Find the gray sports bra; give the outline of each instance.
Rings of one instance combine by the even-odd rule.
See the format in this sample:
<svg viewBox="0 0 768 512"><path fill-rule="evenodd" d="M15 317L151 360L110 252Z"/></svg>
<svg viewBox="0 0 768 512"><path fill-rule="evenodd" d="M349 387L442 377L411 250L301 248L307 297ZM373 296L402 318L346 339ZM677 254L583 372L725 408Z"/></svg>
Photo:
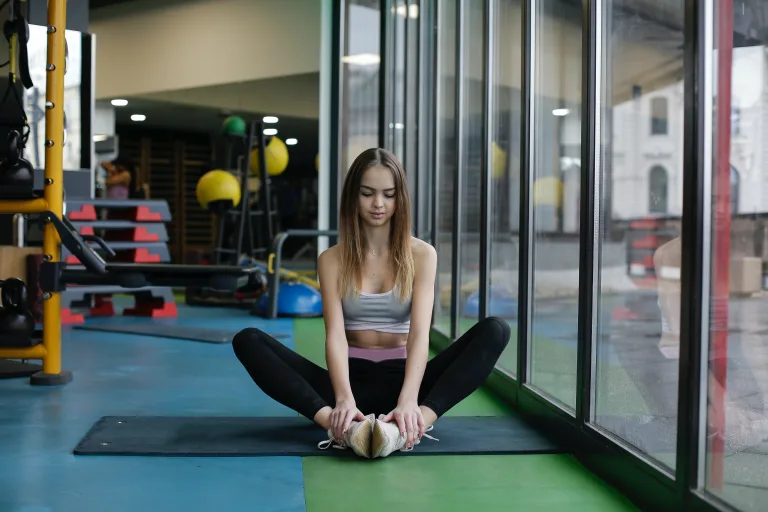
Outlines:
<svg viewBox="0 0 768 512"><path fill-rule="evenodd" d="M384 293L369 293L361 292L358 297L353 296L341 299L345 326L345 330L369 330L390 333L407 334L410 329L411 299L410 297L401 303L396 295L391 290Z"/></svg>

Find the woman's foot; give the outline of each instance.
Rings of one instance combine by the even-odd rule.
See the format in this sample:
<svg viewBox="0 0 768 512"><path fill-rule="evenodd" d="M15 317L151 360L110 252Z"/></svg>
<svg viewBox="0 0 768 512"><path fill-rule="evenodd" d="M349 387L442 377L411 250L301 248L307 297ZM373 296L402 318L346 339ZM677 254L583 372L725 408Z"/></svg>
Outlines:
<svg viewBox="0 0 768 512"><path fill-rule="evenodd" d="M328 433L329 439L318 444L318 448L322 449L326 449L334 443L334 448L342 449L350 447L356 455L367 458L371 458L371 446L372 436L375 420L375 416L372 414L366 417L364 421L353 421L345 433L343 440L336 440L329 428Z"/></svg>
<svg viewBox="0 0 768 512"><path fill-rule="evenodd" d="M409 449L405 447L407 440L406 436L402 436L396 423L394 422L385 423L377 419L374 424L372 434L370 456L373 458L385 457L398 450L403 451L411 451L413 447ZM437 441L437 439L424 433L424 437ZM431 431L434 426L430 425L425 430L425 432ZM415 439L414 446L420 443L420 439Z"/></svg>

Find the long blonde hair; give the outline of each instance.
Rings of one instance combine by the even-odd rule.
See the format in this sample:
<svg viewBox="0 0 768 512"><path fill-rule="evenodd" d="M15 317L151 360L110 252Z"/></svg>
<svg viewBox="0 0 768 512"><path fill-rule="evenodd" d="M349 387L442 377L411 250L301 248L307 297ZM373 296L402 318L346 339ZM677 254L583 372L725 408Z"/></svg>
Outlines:
<svg viewBox="0 0 768 512"><path fill-rule="evenodd" d="M340 201L339 244L341 267L339 285L343 297L348 297L350 293L359 294L362 282L362 270L364 259L365 233L362 227L362 220L358 210L358 200L361 182L365 171L376 165L388 168L392 173L395 183L395 212L390 221L390 241L389 264L395 276L395 286L398 298L403 303L412 293L415 270L411 247L411 205L405 172L397 158L388 150L377 148L372 148L364 151L355 159L345 177Z"/></svg>

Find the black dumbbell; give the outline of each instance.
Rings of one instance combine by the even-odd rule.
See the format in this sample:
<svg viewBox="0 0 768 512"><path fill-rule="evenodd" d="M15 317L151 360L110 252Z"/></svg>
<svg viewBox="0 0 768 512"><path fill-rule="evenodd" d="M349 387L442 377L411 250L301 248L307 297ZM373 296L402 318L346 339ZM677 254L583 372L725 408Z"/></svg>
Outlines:
<svg viewBox="0 0 768 512"><path fill-rule="evenodd" d="M8 134L7 144L6 148L7 152L6 158L0 162L0 197L7 198L33 198L33 193L34 179L33 168L30 162L22 157L23 148L23 139L19 132L15 130L10 130Z"/></svg>
<svg viewBox="0 0 768 512"><path fill-rule="evenodd" d="M27 301L27 290L23 281L17 278L8 278L0 283L0 300L2 304L2 309L0 309L0 336L7 336L17 338L26 338L31 337L35 329L35 323L34 318L28 308Z"/></svg>

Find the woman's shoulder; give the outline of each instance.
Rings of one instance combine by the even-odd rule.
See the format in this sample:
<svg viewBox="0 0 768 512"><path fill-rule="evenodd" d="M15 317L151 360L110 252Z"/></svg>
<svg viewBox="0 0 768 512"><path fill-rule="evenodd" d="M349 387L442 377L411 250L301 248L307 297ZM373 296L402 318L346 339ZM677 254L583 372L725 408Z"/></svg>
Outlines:
<svg viewBox="0 0 768 512"><path fill-rule="evenodd" d="M411 251L415 261L417 262L424 261L428 261L436 258L436 249L430 244L416 237L411 237Z"/></svg>
<svg viewBox="0 0 768 512"><path fill-rule="evenodd" d="M336 266L339 260L339 249L338 245L333 245L321 253L318 258L318 266L321 266L327 268Z"/></svg>

